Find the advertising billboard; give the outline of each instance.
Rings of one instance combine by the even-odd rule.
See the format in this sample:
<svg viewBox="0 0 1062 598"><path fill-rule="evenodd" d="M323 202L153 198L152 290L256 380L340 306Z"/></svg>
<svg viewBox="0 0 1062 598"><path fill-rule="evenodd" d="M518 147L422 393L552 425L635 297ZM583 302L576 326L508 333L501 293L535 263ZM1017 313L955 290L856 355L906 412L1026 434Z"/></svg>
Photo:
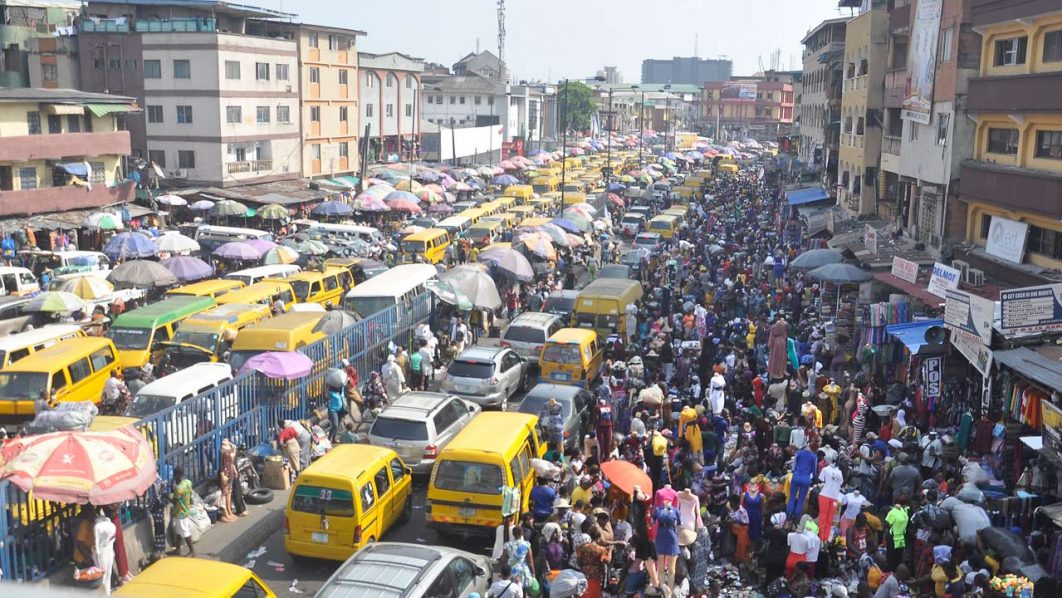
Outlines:
<svg viewBox="0 0 1062 598"><path fill-rule="evenodd" d="M942 7L942 0L919 0L916 6L914 21L912 28L907 63L907 75L903 105L902 118L923 125L930 124L932 109L933 88L936 58L938 53L938 40Z"/></svg>

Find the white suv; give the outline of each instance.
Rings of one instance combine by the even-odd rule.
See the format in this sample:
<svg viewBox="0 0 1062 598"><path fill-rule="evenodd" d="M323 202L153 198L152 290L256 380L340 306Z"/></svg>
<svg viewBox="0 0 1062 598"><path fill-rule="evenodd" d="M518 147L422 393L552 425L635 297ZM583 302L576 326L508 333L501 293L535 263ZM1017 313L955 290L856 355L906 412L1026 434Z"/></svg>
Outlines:
<svg viewBox="0 0 1062 598"><path fill-rule="evenodd" d="M429 475L437 455L460 430L481 410L479 406L457 397L441 393L416 391L404 393L391 403L376 416L368 435L369 444L393 449L412 470L415 475Z"/></svg>

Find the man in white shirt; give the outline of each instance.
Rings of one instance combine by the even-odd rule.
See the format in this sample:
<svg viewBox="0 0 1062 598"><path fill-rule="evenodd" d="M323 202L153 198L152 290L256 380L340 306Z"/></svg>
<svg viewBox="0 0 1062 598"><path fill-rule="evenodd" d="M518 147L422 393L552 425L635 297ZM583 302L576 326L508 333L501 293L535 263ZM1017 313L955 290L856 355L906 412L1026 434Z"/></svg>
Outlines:
<svg viewBox="0 0 1062 598"><path fill-rule="evenodd" d="M923 475L930 479L940 464L940 458L943 447L942 442L935 431L930 431L928 435L929 441L924 448L921 462Z"/></svg>
<svg viewBox="0 0 1062 598"><path fill-rule="evenodd" d="M709 391L710 403L713 415L718 415L722 412L725 402L725 397L724 390L726 386L726 379L718 372L713 375L710 381L710 387Z"/></svg>
<svg viewBox="0 0 1062 598"><path fill-rule="evenodd" d="M808 538L800 531L794 531L787 534L787 544L789 548L790 556L795 555L803 555L806 560L808 544ZM787 559L787 564L785 572L787 579L792 577L795 569L795 563L802 559ZM791 562L794 567L790 567Z"/></svg>
<svg viewBox="0 0 1062 598"><path fill-rule="evenodd" d="M809 520L805 525L803 534L807 541L806 558L809 569L808 572L810 578L814 579L815 575L815 569L821 548L822 544L819 535L819 531L817 526L814 521Z"/></svg>
<svg viewBox="0 0 1062 598"><path fill-rule="evenodd" d="M521 585L517 582L511 579L512 569L508 563L502 563L500 567L500 579L492 584L487 593L487 598L523 598L523 591Z"/></svg>
<svg viewBox="0 0 1062 598"><path fill-rule="evenodd" d="M864 505L869 504L869 501L862 495L859 490L855 490L843 496L841 500L841 504L844 509L841 515L840 522L840 530L842 535L846 534L847 530L854 522Z"/></svg>
<svg viewBox="0 0 1062 598"><path fill-rule="evenodd" d="M819 494L819 539L823 542L827 542L831 535L834 518L837 510L837 504L841 494L840 490L843 483L843 474L835 464L833 459L827 459L827 465L819 472L819 480L824 482Z"/></svg>

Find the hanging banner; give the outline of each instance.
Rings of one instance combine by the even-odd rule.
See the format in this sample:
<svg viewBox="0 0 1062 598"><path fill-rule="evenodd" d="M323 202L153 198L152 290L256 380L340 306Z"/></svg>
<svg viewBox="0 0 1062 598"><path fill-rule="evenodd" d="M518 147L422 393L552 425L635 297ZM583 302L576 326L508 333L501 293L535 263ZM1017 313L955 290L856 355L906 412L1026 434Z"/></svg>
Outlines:
<svg viewBox="0 0 1062 598"><path fill-rule="evenodd" d="M1045 455L1057 465L1059 465L1059 457L1062 453L1062 410L1046 400L1041 402L1042 438L1043 447L1040 454Z"/></svg>
<svg viewBox="0 0 1062 598"><path fill-rule="evenodd" d="M866 249L872 254L878 254L878 231L873 227L866 224L864 240Z"/></svg>
<svg viewBox="0 0 1062 598"><path fill-rule="evenodd" d="M943 366L942 364L943 358L938 356L928 358L923 361L923 377L922 381L925 397L928 403L932 406L941 397L942 389L942 374Z"/></svg>
<svg viewBox="0 0 1062 598"><path fill-rule="evenodd" d="M991 345L991 337L994 314L994 302L967 292L947 288L944 318L946 328L954 331L958 330L978 337L983 345Z"/></svg>
<svg viewBox="0 0 1062 598"><path fill-rule="evenodd" d="M929 283L927 289L929 292L942 298L946 298L946 291L949 289L958 289L960 274L958 270L937 262L934 265Z"/></svg>
<svg viewBox="0 0 1062 598"><path fill-rule="evenodd" d="M905 95L902 105L902 119L929 126L931 120L933 88L942 8L942 0L919 0L916 6L907 60Z"/></svg>
<svg viewBox="0 0 1062 598"><path fill-rule="evenodd" d="M1000 292L1001 312L1001 323L1000 327L1004 334L1033 333L1062 330L1062 284L1047 285L1006 290Z"/></svg>
<svg viewBox="0 0 1062 598"><path fill-rule="evenodd" d="M919 269L919 265L915 262L897 256L893 256L891 274L901 279L910 283L916 283Z"/></svg>
<svg viewBox="0 0 1062 598"><path fill-rule="evenodd" d="M950 336L952 345L986 378L989 374L993 358L993 353L989 348L982 344L978 336L961 331L952 330Z"/></svg>
<svg viewBox="0 0 1062 598"><path fill-rule="evenodd" d="M986 248L987 253L1013 263L1019 264L1023 262L1029 226L1028 224L992 215Z"/></svg>

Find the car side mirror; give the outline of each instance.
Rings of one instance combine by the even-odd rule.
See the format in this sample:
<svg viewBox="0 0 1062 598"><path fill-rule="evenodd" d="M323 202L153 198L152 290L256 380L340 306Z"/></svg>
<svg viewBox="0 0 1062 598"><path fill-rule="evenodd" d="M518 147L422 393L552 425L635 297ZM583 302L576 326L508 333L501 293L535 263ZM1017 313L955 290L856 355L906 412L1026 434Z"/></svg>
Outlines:
<svg viewBox="0 0 1062 598"><path fill-rule="evenodd" d="M474 572L475 570L475 574L477 577L484 576L488 576L488 572L486 571L481 567L476 566Z"/></svg>
<svg viewBox="0 0 1062 598"><path fill-rule="evenodd" d="M474 406L476 405L468 404L467 407L468 411L471 413L475 412L476 407Z"/></svg>

